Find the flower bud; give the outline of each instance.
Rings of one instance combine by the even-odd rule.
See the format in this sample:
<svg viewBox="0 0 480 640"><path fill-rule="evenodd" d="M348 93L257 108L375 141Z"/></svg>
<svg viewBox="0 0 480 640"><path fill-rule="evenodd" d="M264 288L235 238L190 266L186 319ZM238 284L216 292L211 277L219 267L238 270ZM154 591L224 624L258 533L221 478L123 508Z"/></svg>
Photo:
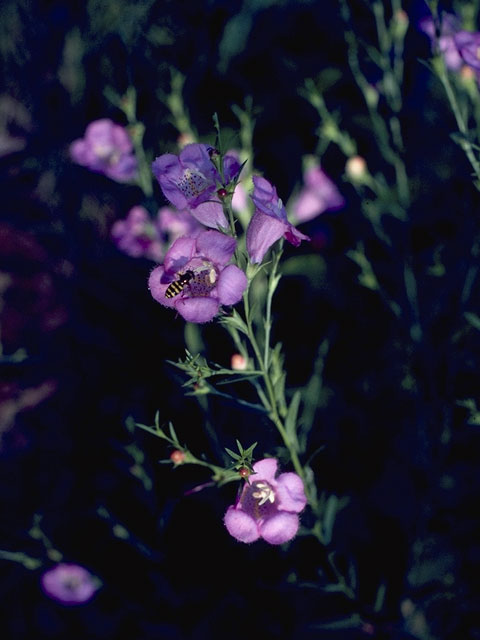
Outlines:
<svg viewBox="0 0 480 640"><path fill-rule="evenodd" d="M244 356L238 353L236 353L232 355L231 360L231 368L234 370L242 371L246 369L247 367L247 361Z"/></svg>
<svg viewBox="0 0 480 640"><path fill-rule="evenodd" d="M177 141L177 145L179 149L183 149L186 146L190 144L195 143L195 139L194 138L190 133L184 132L178 136Z"/></svg>
<svg viewBox="0 0 480 640"><path fill-rule="evenodd" d="M238 472L241 477L245 479L249 477L251 473L249 469L246 467L241 467Z"/></svg>
<svg viewBox="0 0 480 640"><path fill-rule="evenodd" d="M345 167L345 171L348 178L353 182L361 183L364 182L367 175L367 165L365 159L358 155L356 155L349 158L346 163Z"/></svg>
<svg viewBox="0 0 480 640"><path fill-rule="evenodd" d="M170 456L171 461L175 464L173 465L179 465L183 463L186 457L184 452L180 450L177 449L172 452Z"/></svg>
<svg viewBox="0 0 480 640"><path fill-rule="evenodd" d="M402 9L398 9L395 13L392 19L393 21L393 34L396 39L401 40L405 37L409 24L409 19L407 13Z"/></svg>

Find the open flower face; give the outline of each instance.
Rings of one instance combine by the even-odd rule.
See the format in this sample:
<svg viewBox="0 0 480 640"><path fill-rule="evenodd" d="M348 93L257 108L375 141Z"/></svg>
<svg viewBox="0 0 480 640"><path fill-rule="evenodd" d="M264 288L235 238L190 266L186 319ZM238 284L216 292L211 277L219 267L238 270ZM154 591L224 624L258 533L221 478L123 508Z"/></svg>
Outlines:
<svg viewBox="0 0 480 640"><path fill-rule="evenodd" d="M88 602L92 598L99 587L98 580L86 569L78 565L66 563L60 563L53 568L45 572L41 578L41 586L45 594L49 597L65 605L79 605Z"/></svg>
<svg viewBox="0 0 480 640"><path fill-rule="evenodd" d="M131 181L137 173L137 162L133 152L132 142L125 128L108 119L101 119L92 122L88 125L84 137L73 142L70 147L70 153L73 160L79 164L95 172L103 174L119 182Z"/></svg>
<svg viewBox="0 0 480 640"><path fill-rule="evenodd" d="M228 264L236 248L236 240L217 231L208 230L202 232L196 237L183 237L176 240L166 254L164 264L154 269L149 277L149 288L153 298L165 306L174 309L187 321L198 323L211 321L218 313L221 305L231 305L239 302L247 286L246 274L234 264Z"/></svg>
<svg viewBox="0 0 480 640"><path fill-rule="evenodd" d="M171 154L165 154L157 158L152 165L152 170L160 185L164 195L175 207L181 210L188 208L196 219L204 225L215 229L228 227L228 223L223 211L222 205L216 194L217 189L221 184L221 178L210 157L209 148L206 144L195 143L185 146L178 156ZM226 185L239 174L240 167L238 161L232 156L227 154L224 159L224 178Z"/></svg>
<svg viewBox="0 0 480 640"><path fill-rule="evenodd" d="M261 263L268 249L278 240L282 237L295 246L299 246L302 240L309 240L310 238L300 232L288 221L286 211L281 199L277 195L276 188L265 179L261 177L253 177L254 189L252 196L256 209L247 229L246 236L247 251L252 263Z"/></svg>
<svg viewBox="0 0 480 640"><path fill-rule="evenodd" d="M229 507L225 515L225 524L228 531L234 538L245 543L250 543L262 538L267 542L275 545L284 543L294 538L299 528L299 513L303 510L307 502L301 477L294 473L284 473L276 477L277 469L277 461L271 457L260 461L253 465L254 473L247 480L237 504Z"/></svg>

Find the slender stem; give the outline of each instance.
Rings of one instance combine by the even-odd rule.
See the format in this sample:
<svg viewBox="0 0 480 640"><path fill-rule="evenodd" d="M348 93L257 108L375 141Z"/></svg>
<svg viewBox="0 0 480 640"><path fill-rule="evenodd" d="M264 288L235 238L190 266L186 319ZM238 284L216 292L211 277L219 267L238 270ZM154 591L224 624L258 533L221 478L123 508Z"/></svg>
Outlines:
<svg viewBox="0 0 480 640"><path fill-rule="evenodd" d="M264 361L265 370L269 370L270 342L270 336L272 324L272 318L271 314L273 294L274 294L276 287L276 282L275 282L278 265L283 251L282 249L275 255L270 275L266 303L266 312L264 325L265 327Z"/></svg>
<svg viewBox="0 0 480 640"><path fill-rule="evenodd" d="M12 552L5 550L0 550L0 559L7 560L14 562L20 563L27 569L31 570L35 570L43 564L41 560L33 558L29 556L22 552Z"/></svg>
<svg viewBox="0 0 480 640"><path fill-rule="evenodd" d="M282 420L279 414L275 392L269 371L265 366L265 362L260 349L253 330L250 318L249 308L248 289L244 294L244 300L245 314L248 330L248 337L258 362L259 368L261 371L267 393L269 404L268 409L270 418L275 425L282 439L290 454L291 460L296 472L303 480L306 491L308 491L308 484L306 481L305 472L301 464L296 451L292 445L289 438Z"/></svg>
<svg viewBox="0 0 480 640"><path fill-rule="evenodd" d="M143 133L133 136L133 141L135 150L135 154L138 162L138 183L147 198L153 194L153 187L152 182L150 164L147 159L143 145ZM135 125L143 127L140 122Z"/></svg>

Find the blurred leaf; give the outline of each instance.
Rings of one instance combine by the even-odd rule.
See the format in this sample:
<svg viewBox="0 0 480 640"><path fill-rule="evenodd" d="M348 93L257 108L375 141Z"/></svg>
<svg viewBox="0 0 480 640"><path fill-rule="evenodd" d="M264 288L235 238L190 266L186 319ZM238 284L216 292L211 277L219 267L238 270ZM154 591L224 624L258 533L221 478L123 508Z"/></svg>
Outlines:
<svg viewBox="0 0 480 640"><path fill-rule="evenodd" d="M466 319L471 325L471 326L480 331L480 318L477 314L470 312L466 312L465 311L464 316Z"/></svg>
<svg viewBox="0 0 480 640"><path fill-rule="evenodd" d="M302 397L301 392L297 390L294 394L290 403L287 413L285 421L285 426L290 442L295 448L298 452L297 437L297 420L300 403Z"/></svg>
<svg viewBox="0 0 480 640"><path fill-rule="evenodd" d="M332 630L339 629L351 629L358 628L362 625L362 620L358 614L352 614L351 616L338 620L326 623L317 623L311 626L312 628L321 629L328 629Z"/></svg>

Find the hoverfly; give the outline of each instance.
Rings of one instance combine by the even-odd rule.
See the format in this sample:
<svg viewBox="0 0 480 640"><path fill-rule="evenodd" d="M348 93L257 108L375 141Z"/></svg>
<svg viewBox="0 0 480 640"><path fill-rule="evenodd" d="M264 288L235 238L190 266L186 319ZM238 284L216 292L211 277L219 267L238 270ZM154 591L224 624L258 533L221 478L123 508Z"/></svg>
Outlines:
<svg viewBox="0 0 480 640"><path fill-rule="evenodd" d="M216 269L201 267L195 270L188 270L184 273L180 275L178 280L172 282L167 288L165 292L165 298L171 298L176 296L182 292L187 284L190 286L190 292L196 296L207 296L215 284L217 278Z"/></svg>
<svg viewBox="0 0 480 640"><path fill-rule="evenodd" d="M170 298L174 297L180 293L184 288L194 277L194 271L189 270L180 275L179 279L174 281L170 283L165 292L165 297Z"/></svg>

